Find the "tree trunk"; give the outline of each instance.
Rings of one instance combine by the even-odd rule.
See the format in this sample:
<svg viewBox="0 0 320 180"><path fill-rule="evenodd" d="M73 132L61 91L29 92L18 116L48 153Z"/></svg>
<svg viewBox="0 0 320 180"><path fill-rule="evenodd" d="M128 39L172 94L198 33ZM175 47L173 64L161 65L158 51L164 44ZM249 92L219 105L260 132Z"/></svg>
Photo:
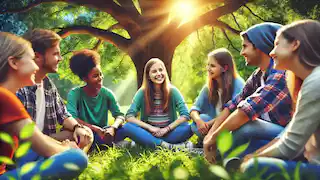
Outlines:
<svg viewBox="0 0 320 180"><path fill-rule="evenodd" d="M148 61L152 58L157 58L161 59L164 63L166 67L169 77L171 80L172 61L174 50L176 48L170 47L169 47L162 41L155 40L155 41L149 43L145 48L138 51L133 55L129 55L134 63L136 69L137 75L137 79L138 89L142 85L144 69L144 67Z"/></svg>

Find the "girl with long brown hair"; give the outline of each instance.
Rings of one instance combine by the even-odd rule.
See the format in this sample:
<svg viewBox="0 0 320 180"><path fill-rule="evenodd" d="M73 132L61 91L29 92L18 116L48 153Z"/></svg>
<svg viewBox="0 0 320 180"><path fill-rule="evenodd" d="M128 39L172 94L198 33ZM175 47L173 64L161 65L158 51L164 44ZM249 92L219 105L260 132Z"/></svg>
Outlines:
<svg viewBox="0 0 320 180"><path fill-rule="evenodd" d="M124 134L136 142L136 143L150 147L162 146L167 148L180 147L189 147L193 145L190 143L183 143L190 138L192 134L190 126L187 121L190 119L187 107L181 94L178 89L171 84L164 64L159 58L152 58L146 63L144 70L143 82L141 87L134 96L132 103L126 115L127 122L123 127ZM137 117L140 112L140 121ZM176 116L178 111L180 116Z"/></svg>
<svg viewBox="0 0 320 180"><path fill-rule="evenodd" d="M255 173L255 170L261 171L267 167L267 171L264 173L264 177L268 177L271 173L282 172L282 168L278 165L282 165L289 174L292 180L296 173L295 170L298 164L296 160L303 155L306 161L300 164L299 171L300 179L320 179L320 110L320 80L320 24L318 21L310 20L301 20L285 26L278 30L274 48L270 54L275 61L275 68L288 70L292 72L291 80L295 82L289 81L288 87L291 88L290 92L295 105L295 112L290 122L280 137L274 140L266 147L259 151L257 160L250 159L251 155L246 157L242 166L243 170L249 173ZM280 179L282 177L274 177Z"/></svg>
<svg viewBox="0 0 320 180"><path fill-rule="evenodd" d="M240 93L244 85L244 80L238 75L233 58L231 54L228 50L224 48L220 48L213 51L208 54L208 60L207 69L208 73L207 80L207 84L203 87L190 111L191 118L193 119L192 130L199 138L199 142L201 143L203 138L208 132L214 121L214 119L224 107L224 103L225 104L239 93Z"/></svg>

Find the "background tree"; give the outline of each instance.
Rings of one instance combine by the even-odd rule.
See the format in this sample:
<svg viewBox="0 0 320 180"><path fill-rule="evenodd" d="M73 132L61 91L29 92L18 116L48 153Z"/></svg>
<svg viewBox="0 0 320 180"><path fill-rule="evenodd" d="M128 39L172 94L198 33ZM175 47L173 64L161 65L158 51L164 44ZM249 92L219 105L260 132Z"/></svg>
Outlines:
<svg viewBox="0 0 320 180"><path fill-rule="evenodd" d="M90 25L79 23L71 25L57 22L55 23L60 30L59 33L62 37L66 37L71 34L77 34L81 33L90 34L104 41L110 42L129 55L133 62L136 68L139 86L142 81L143 67L148 60L153 57L157 57L163 60L167 68L170 76L171 72L172 58L176 47L189 35L196 30L206 25L214 25L229 29L236 34L240 32L223 22L218 20L219 17L235 11L247 2L247 0L234 0L230 1L216 0L192 0L188 1L189 7L184 7L187 1L180 1L181 6L174 1L170 0L138 0L140 1L124 0L110 1L106 2L103 0L34 0L29 2L22 2L20 8L7 9L1 12L22 12L30 9L43 3L62 2L69 3L63 8L71 9L77 5L95 9L95 14L97 10L107 13L111 16L118 22L112 25L123 29L128 33L127 37L114 32L105 28L99 28L92 24ZM182 14L184 16L190 15L193 11L194 16L182 17L177 12L177 8L185 8L190 10L186 13ZM92 14L88 14L82 17L83 21L93 18ZM209 11L202 11L209 6Z"/></svg>
<svg viewBox="0 0 320 180"><path fill-rule="evenodd" d="M237 33L255 24L265 21L271 21L285 24L306 17L315 19L317 13L312 10L317 8L317 4L309 5L310 11L304 16L294 6L296 0L257 0L246 3L240 4L238 9L231 13L223 15L222 9L238 1L221 1L205 0L171 1L167 0L159 1L155 0L151 1L143 0L137 1L126 0L105 2L97 8L92 7L98 0L88 3L83 0L76 0L50 3L46 0L41 4L36 0L18 0L13 2L9 0L3 0L0 12L21 12L12 14L3 14L7 16L15 16L17 21L22 22L30 28L40 27L59 31L67 37L61 42L61 48L64 59L68 60L73 51L85 48L98 50L102 57L102 68L105 75L104 85L113 90L119 96L120 104L129 104L137 86L134 81L136 74L131 72L135 66L141 83L141 75L144 63L152 56L157 56L161 58L168 57L166 65L168 69L172 68L172 81L182 92L188 101L192 102L206 79L205 65L207 53L216 48L225 47L231 51L235 59L241 76L246 79L255 68L245 66L244 60L239 54L241 47L241 40ZM70 88L81 83L77 77L73 76L68 67L68 61L63 61L59 68L59 76L52 76L64 98ZM128 54L128 50L121 48L111 37L125 38L133 52L137 52L134 59ZM139 22L119 18L133 13L139 18ZM114 12L110 14L103 7L115 8L120 14ZM127 30L138 26L140 31L134 33ZM120 22L130 24L130 27L121 25ZM110 35L108 37L100 38L106 34ZM178 47L172 46L181 42ZM189 2L194 8L190 9ZM122 11L130 8L129 12ZM164 8L165 1L168 8ZM216 13L221 14L220 19ZM200 22L203 18L206 22ZM180 4L177 2L185 2Z"/></svg>

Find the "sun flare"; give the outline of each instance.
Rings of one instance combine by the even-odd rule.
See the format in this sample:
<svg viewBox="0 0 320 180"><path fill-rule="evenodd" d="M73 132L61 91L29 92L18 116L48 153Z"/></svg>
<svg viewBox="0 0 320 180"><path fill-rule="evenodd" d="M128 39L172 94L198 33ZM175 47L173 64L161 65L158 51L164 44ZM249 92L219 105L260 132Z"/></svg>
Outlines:
<svg viewBox="0 0 320 180"><path fill-rule="evenodd" d="M181 2L181 1L175 4L174 4L171 10L169 21L169 22L173 19L177 18L181 20L181 21L180 25L192 19L195 14L195 8L192 3L188 2Z"/></svg>

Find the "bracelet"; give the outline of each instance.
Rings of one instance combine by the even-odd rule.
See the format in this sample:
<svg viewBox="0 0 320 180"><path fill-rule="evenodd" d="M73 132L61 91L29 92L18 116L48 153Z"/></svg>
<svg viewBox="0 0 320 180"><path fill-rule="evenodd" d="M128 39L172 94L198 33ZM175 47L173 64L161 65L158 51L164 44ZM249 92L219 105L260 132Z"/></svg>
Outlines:
<svg viewBox="0 0 320 180"><path fill-rule="evenodd" d="M76 129L77 128L83 128L83 125L78 123L79 124L75 124L73 127L73 133Z"/></svg>
<svg viewBox="0 0 320 180"><path fill-rule="evenodd" d="M168 132L170 132L172 129L171 130L170 126L168 126L166 127Z"/></svg>

